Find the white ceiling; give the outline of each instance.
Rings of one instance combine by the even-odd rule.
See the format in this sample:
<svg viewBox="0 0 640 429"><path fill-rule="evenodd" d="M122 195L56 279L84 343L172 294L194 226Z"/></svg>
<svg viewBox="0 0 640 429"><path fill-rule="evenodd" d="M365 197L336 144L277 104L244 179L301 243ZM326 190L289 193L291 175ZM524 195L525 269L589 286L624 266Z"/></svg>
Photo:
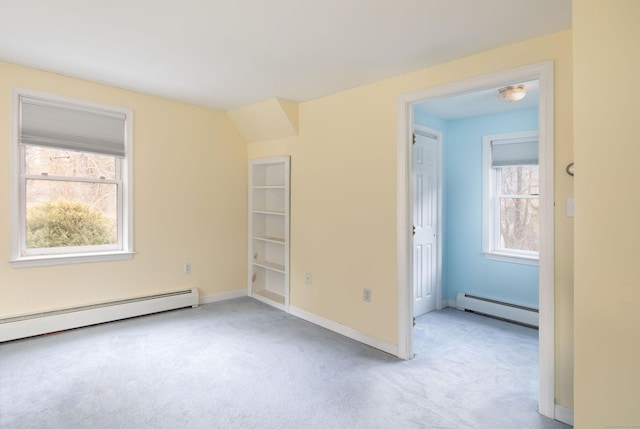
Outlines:
<svg viewBox="0 0 640 429"><path fill-rule="evenodd" d="M539 101L539 80L526 82L519 82L516 84L524 84L526 91L526 95L522 100L515 102L504 102L499 100L497 96L500 87L485 89L457 95L452 95L419 103L414 106L417 109L441 119L452 120L482 115L534 108L538 107Z"/></svg>
<svg viewBox="0 0 640 429"><path fill-rule="evenodd" d="M0 0L0 60L20 64L142 92L226 110L273 97L304 101L507 44L571 28L571 0L211 0Z"/></svg>

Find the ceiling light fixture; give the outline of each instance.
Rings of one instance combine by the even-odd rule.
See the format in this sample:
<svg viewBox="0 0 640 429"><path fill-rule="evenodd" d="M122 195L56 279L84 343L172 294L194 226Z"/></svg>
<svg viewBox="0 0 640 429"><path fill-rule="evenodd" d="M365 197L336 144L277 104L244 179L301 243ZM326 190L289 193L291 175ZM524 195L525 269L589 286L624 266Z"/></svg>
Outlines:
<svg viewBox="0 0 640 429"><path fill-rule="evenodd" d="M524 85L517 85L513 86L507 86L499 89L498 94L498 99L505 102L513 102L518 101L522 99L526 96L526 90Z"/></svg>

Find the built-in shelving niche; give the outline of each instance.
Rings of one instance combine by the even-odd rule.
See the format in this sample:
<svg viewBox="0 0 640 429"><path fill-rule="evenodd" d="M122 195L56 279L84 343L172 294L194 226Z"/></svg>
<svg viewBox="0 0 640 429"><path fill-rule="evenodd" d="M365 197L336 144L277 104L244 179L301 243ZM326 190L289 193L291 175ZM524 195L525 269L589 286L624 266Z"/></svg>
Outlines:
<svg viewBox="0 0 640 429"><path fill-rule="evenodd" d="M289 214L290 200L289 181L290 161L289 156L251 160L249 164L249 295L271 305L287 310L289 303Z"/></svg>

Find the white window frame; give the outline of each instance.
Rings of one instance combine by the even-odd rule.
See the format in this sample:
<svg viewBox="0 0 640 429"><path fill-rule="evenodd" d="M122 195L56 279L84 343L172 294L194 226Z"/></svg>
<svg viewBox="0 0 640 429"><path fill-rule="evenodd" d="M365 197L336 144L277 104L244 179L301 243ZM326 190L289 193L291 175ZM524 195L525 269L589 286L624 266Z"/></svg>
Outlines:
<svg viewBox="0 0 640 429"><path fill-rule="evenodd" d="M494 141L518 143L516 142L526 143L539 140L538 131L536 130L483 136L483 211L482 252L487 259L513 263L539 266L539 252L500 248L500 227L499 222L500 202L496 193L500 173L492 165L491 155L492 151L491 146Z"/></svg>
<svg viewBox="0 0 640 429"><path fill-rule="evenodd" d="M125 108L16 87L12 87L10 158L11 242L10 264L16 268L99 262L131 259L134 253L133 246L133 156L132 142L133 138L133 110ZM98 109L121 113L125 116L125 158L116 158L116 180L100 180L106 183L116 184L118 188L118 244L111 246L90 246L55 248L49 249L45 252L26 249L26 181L31 177L25 173L25 149L20 143L20 96L31 97L61 103L68 103L89 109ZM85 181L82 177L74 179L55 177L56 180Z"/></svg>

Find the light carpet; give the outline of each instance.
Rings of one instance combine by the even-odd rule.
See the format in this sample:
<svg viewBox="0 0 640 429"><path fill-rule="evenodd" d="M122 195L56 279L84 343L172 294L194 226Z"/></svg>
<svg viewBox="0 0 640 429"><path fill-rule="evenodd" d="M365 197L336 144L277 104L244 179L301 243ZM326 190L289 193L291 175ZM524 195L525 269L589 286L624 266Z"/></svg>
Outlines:
<svg viewBox="0 0 640 429"><path fill-rule="evenodd" d="M422 428L439 429L476 428L507 429L566 428L570 427L537 414L537 331L449 308L420 317L415 330L415 358L406 362L246 297L228 301L0 344L0 428L9 428L339 428Z"/></svg>

